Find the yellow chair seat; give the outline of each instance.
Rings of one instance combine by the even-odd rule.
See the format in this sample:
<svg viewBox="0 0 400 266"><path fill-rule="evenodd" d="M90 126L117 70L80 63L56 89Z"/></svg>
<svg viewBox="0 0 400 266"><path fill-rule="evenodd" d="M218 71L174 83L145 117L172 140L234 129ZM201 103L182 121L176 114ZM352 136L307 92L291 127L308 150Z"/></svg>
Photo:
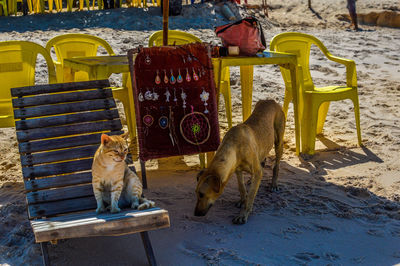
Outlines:
<svg viewBox="0 0 400 266"><path fill-rule="evenodd" d="M354 105L354 110L358 140L360 146L362 144L361 135L357 83L356 66L353 60L346 59L334 56L330 53L320 40L311 35L294 32L277 34L271 41L270 45L270 49L274 51L290 53L297 55L298 71L298 82L300 85L299 100L301 127L301 144L303 153L315 154L315 144L316 134L321 134L329 107L329 102L347 99L351 99ZM345 65L346 69L346 86L329 86L318 88L314 86L311 76L309 65L310 50L312 45L317 46L329 60ZM281 71L286 87L283 109L287 116L288 106L292 99L292 89L289 72L285 68L281 67Z"/></svg>

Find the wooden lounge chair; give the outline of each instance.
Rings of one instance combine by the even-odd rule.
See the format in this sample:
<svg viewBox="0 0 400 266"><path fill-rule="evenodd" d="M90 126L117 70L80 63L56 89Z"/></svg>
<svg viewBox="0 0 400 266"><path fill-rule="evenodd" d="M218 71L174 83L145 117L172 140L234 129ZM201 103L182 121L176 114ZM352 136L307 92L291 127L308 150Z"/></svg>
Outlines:
<svg viewBox="0 0 400 266"><path fill-rule="evenodd" d="M55 243L58 239L98 236L122 235L140 232L150 266L156 263L147 231L162 228L169 227L169 216L167 211L159 208L154 208L142 211L129 209L117 214L105 213L97 216L95 211L96 203L91 186L91 172L92 158L100 142L100 136L103 131L110 135L122 133L122 127L109 84L108 80L32 86L11 89L12 94L17 136L21 158L22 170L25 186L28 214L35 237L37 243L41 243L44 264L49 265L47 250L47 242Z"/></svg>

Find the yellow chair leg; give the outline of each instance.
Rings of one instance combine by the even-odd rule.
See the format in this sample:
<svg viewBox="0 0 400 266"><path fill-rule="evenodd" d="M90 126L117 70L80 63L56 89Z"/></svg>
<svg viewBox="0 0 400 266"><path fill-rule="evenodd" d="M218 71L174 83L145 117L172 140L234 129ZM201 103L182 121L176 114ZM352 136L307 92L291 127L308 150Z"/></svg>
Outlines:
<svg viewBox="0 0 400 266"><path fill-rule="evenodd" d="M49 12L52 12L53 8L53 0L48 0ZM54 0L56 1L58 0Z"/></svg>
<svg viewBox="0 0 400 266"><path fill-rule="evenodd" d="M304 111L302 120L301 125L301 138L302 152L311 155L315 154L315 149L316 129L317 125L318 113L320 103L314 102L313 101L312 97L305 97L304 102Z"/></svg>
<svg viewBox="0 0 400 266"><path fill-rule="evenodd" d="M222 71L221 81L220 88L220 92L224 97L225 106L228 125L229 128L233 127L232 126L232 108L231 99L230 80L230 76L229 67L225 67Z"/></svg>
<svg viewBox="0 0 400 266"><path fill-rule="evenodd" d="M293 97L291 91L286 89L285 92L283 107L283 110L285 115L285 119L287 119L288 108L291 101L292 101Z"/></svg>
<svg viewBox="0 0 400 266"><path fill-rule="evenodd" d="M361 131L360 124L360 115L359 104L358 97L356 94L356 96L352 98L352 99L354 106L354 110L356 125L358 141L358 143L361 147L362 143ZM356 93L357 95L357 92Z"/></svg>
<svg viewBox="0 0 400 266"><path fill-rule="evenodd" d="M250 65L246 66L240 66L241 85L242 99L242 109L243 121L244 121L249 117L251 113L252 101L253 77L253 65Z"/></svg>
<svg viewBox="0 0 400 266"><path fill-rule="evenodd" d="M323 129L324 123L326 120L327 113L329 108L330 103L329 101L327 102L323 102L320 107L318 113L318 119L316 133L317 135L321 134Z"/></svg>

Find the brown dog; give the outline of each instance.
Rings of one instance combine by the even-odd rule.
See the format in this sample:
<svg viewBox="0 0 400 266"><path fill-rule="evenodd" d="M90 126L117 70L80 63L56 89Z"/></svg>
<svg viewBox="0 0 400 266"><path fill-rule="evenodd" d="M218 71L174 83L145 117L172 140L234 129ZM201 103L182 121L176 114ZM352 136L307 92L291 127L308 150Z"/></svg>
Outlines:
<svg viewBox="0 0 400 266"><path fill-rule="evenodd" d="M240 195L240 200L237 205L241 208L240 214L233 219L233 223L240 224L246 223L261 181L263 172L262 167L262 163L274 145L275 147L275 165L273 169L272 186L273 191L277 189L277 181L279 169L279 164L283 151L283 138L285 126L285 116L280 105L272 100L262 100L257 103L251 116L243 123L231 128L226 134L222 142L208 168L200 172L197 178L198 182L196 189L197 201L195 212L195 216L204 216L217 199L222 193L226 184L235 171L237 177ZM242 174L242 170L252 174L250 188L247 194Z"/></svg>

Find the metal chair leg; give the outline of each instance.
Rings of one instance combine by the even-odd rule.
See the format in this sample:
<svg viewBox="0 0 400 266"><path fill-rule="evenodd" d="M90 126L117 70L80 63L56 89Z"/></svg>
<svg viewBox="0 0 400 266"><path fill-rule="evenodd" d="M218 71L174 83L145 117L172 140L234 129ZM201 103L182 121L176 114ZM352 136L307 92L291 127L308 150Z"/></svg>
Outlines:
<svg viewBox="0 0 400 266"><path fill-rule="evenodd" d="M146 253L147 258L150 266L155 266L157 265L153 251L149 237L147 231L145 231L140 233L141 235L142 240Z"/></svg>
<svg viewBox="0 0 400 266"><path fill-rule="evenodd" d="M46 266L50 266L50 262L49 260L47 244L49 243L46 242L42 242L40 243L41 247L42 254L43 260L43 265Z"/></svg>

